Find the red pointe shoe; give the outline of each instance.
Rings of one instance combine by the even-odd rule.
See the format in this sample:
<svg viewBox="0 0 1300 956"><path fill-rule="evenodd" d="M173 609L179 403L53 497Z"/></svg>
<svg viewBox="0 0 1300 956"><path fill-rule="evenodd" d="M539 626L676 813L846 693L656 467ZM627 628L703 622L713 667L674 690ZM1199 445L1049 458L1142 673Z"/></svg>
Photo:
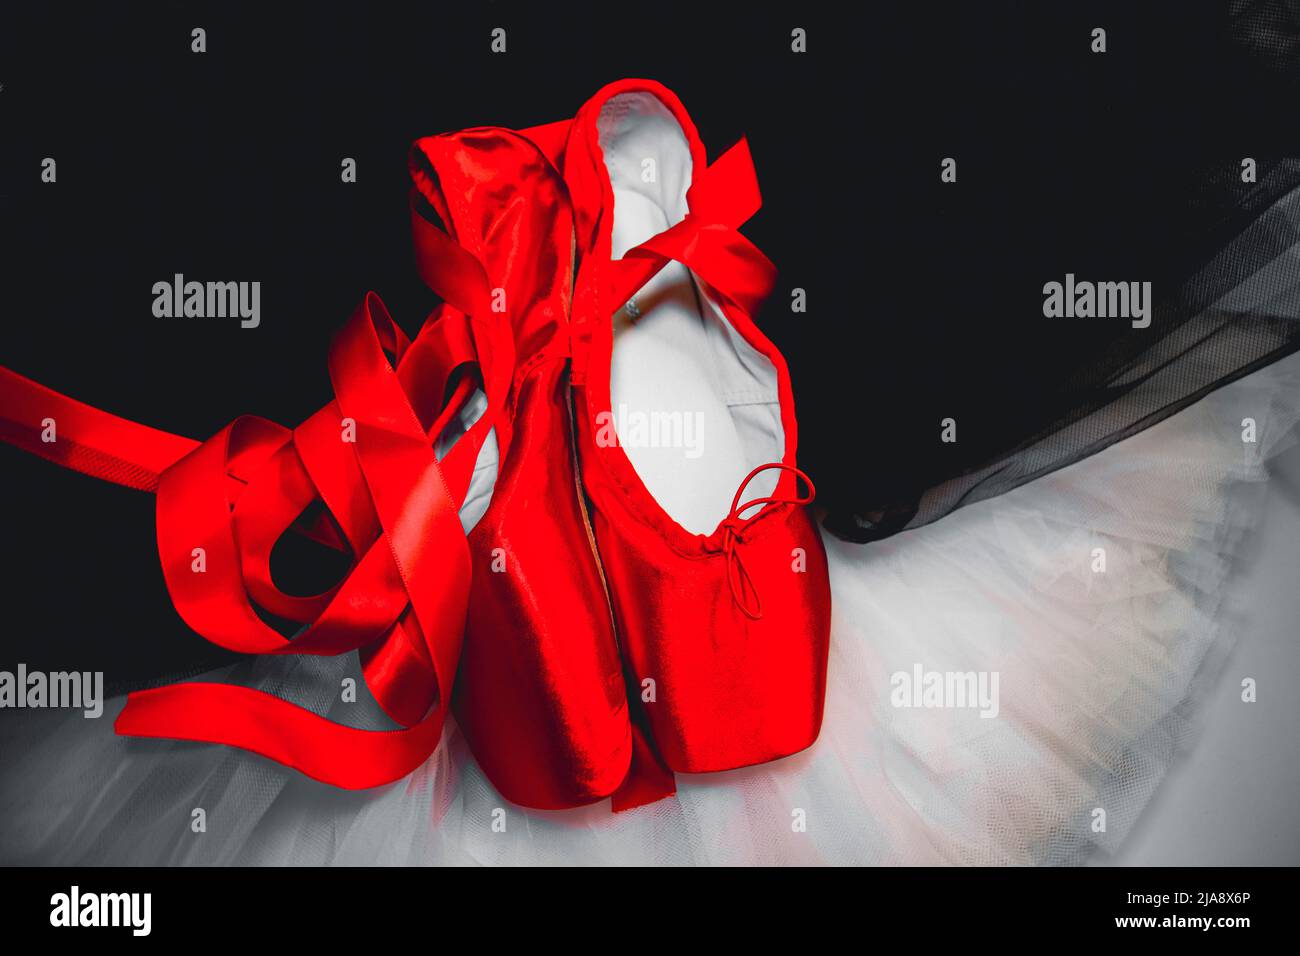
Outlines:
<svg viewBox="0 0 1300 956"><path fill-rule="evenodd" d="M445 716L453 702L478 760L506 798L532 807L563 807L602 799L624 783L632 752L627 703L607 598L580 503L569 423L567 314L572 278L572 219L557 173L527 139L505 130L475 130L419 141L411 160L417 188L441 217L450 237L412 209L419 271L445 301L411 341L371 294L334 342L328 363L337 398L294 430L245 416L203 444L151 429L82 405L0 367L0 438L77 470L158 494L158 540L168 588L183 618L213 643L247 653L360 653L367 685L401 731L364 731L337 724L269 693L232 685L185 683L134 694L115 725L121 734L218 742L249 749L338 787L361 788L393 782L421 765L438 744ZM282 592L270 578L270 551L290 531L353 555L344 579L320 595L302 598ZM268 626L259 610L304 626L292 640ZM42 421L57 419L59 442L41 440ZM307 520L317 503L330 517Z"/></svg>
<svg viewBox="0 0 1300 956"><path fill-rule="evenodd" d="M580 265L573 307L573 386L579 458L623 651L642 690L643 708L662 760L675 771L718 771L771 760L805 749L817 738L822 718L830 620L830 596L824 548L806 508L814 489L795 465L796 424L787 363L750 319L774 280L774 266L736 230L761 204L744 141L706 168L704 147L678 98L656 82L630 79L607 86L582 108L569 131L561 162L574 207Z"/></svg>
<svg viewBox="0 0 1300 956"><path fill-rule="evenodd" d="M501 129L481 128L418 140L411 152L411 171L419 193L432 205L457 240L482 262L494 295L491 336L516 354L509 398L495 425L502 463L487 511L469 535L473 576L454 707L459 722L481 767L503 796L519 805L547 809L570 807L608 797L627 776L632 746L625 686L609 606L581 501L574 460L568 390L569 310L574 267L572 218L562 182L544 155L520 134ZM420 257L423 269L439 268L439 248L430 248Z"/></svg>

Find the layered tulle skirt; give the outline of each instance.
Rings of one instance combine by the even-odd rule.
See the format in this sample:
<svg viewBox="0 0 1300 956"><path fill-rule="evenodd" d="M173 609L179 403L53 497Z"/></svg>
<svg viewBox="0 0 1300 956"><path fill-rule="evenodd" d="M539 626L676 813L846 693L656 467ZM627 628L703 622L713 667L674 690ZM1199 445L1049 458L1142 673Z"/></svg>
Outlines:
<svg viewBox="0 0 1300 956"><path fill-rule="evenodd" d="M1232 640L1237 558L1266 514L1268 462L1292 443L1300 411L1300 356L1265 367L1089 458L920 528L865 546L827 537L834 610L825 724L813 748L783 761L721 774L678 777L677 796L618 815L605 803L566 812L530 812L506 803L483 777L453 723L433 759L399 783L369 791L337 791L249 753L219 746L116 737L111 725L124 700L110 700L99 720L75 711L0 711L0 862L47 864L1018 864L1075 863L1119 845L1175 757L1194 737L1197 698ZM373 729L391 726L366 694L354 656L258 658L207 676L263 688L342 722ZM344 690L348 677L356 679L356 702Z"/></svg>

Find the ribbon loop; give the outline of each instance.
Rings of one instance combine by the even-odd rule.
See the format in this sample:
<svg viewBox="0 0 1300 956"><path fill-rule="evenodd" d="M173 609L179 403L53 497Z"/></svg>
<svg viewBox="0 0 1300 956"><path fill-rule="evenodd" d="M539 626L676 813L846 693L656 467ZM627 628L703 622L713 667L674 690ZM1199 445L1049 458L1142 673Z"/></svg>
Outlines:
<svg viewBox="0 0 1300 956"><path fill-rule="evenodd" d="M751 524L767 511L783 505L808 505L815 499L815 489L810 478L799 468L779 462L772 462L754 468L740 484L734 496L729 514L720 525L723 532L722 550L727 564L727 581L734 603L751 620L762 619L761 602L755 585L741 558L739 545L744 544ZM750 482L758 475L769 470L783 470L791 473L808 488L806 495L774 495L756 498L741 505L741 499ZM745 512L755 508L760 509L754 514L745 518ZM753 599L752 607L749 599L750 595Z"/></svg>
<svg viewBox="0 0 1300 956"><path fill-rule="evenodd" d="M242 653L335 655L360 650L363 677L380 705L403 729L377 732L346 727L271 694L245 687L196 681L133 693L114 726L120 734L224 743L261 754L325 782L352 789L398 780L426 760L439 743L460 651L470 580L470 558L459 514L475 461L500 405L501 395L445 456L452 473L445 476L433 444L485 375L468 374L482 367L468 316L444 305L411 341L371 293L336 337L328 358L335 399L293 430L256 416L241 416L201 444L92 409L0 367L0 437L78 471L157 494L157 542L166 585L177 611L191 628L214 644ZM286 533L301 534L352 555L343 578L317 595L285 594L271 578L270 552ZM445 287L465 305L478 308L483 268L470 269L463 249L439 274L467 271ZM266 614L304 626L291 640L266 621ZM40 441L40 422L57 420L58 442Z"/></svg>
<svg viewBox="0 0 1300 956"><path fill-rule="evenodd" d="M446 302L467 315L488 315L490 311L491 293L485 270L479 260L453 239L422 216L418 210L413 189L410 200L410 212L416 268L423 281Z"/></svg>
<svg viewBox="0 0 1300 956"><path fill-rule="evenodd" d="M340 332L328 356L336 400L293 433L263 419L241 418L165 471L159 486L158 535L169 590L186 623L211 641L243 652L332 654L361 649L364 679L385 711L407 729L377 733L344 727L269 694L229 685L185 684L132 694L117 724L119 733L221 742L255 751L324 781L346 787L371 786L410 772L437 747L458 659L470 579L469 552L457 512L466 489L452 495L432 448L438 430L457 409L450 404L425 425L410 398L444 392L454 366L473 359L470 338L452 333L439 337L430 323L413 344L371 293ZM269 549L310 502L324 502L356 557L342 582L320 595L306 599L284 595L270 580ZM287 640L260 619L252 602L256 599L269 611L310 624L295 640ZM226 497L226 479L235 473L249 476L237 501ZM196 541L206 552L201 574L189 561ZM457 387L451 402L463 401L469 390ZM385 352L393 354L403 375L390 365Z"/></svg>

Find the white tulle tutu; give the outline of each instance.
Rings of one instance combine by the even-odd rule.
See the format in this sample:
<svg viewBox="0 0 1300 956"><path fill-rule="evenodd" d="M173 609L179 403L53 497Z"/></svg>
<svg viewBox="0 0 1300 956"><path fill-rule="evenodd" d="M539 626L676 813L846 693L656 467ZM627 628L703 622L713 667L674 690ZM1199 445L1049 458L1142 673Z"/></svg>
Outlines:
<svg viewBox="0 0 1300 956"><path fill-rule="evenodd" d="M828 537L834 617L825 727L815 747L781 762L724 774L679 777L676 797L617 816L604 804L567 812L530 812L506 805L484 778L452 724L434 758L408 779L374 791L332 790L256 756L221 746L119 738L111 728L122 701L110 701L99 721L66 711L0 712L0 862L51 864L779 864L1070 864L1119 844L1188 735L1198 686L1214 676L1213 660L1230 639L1232 564L1247 534L1261 519L1266 462L1289 445L1300 411L1300 356L1293 356L1226 386L1176 415L1073 466L880 543L854 546ZM354 654L343 658L254 659L215 676L259 686L357 726L388 727L370 702L341 703L340 680L358 674ZM893 706L893 674L925 672L998 672L998 711ZM1256 443L1242 441L1245 418L1256 421ZM191 828L197 807L205 811L205 831Z"/></svg>

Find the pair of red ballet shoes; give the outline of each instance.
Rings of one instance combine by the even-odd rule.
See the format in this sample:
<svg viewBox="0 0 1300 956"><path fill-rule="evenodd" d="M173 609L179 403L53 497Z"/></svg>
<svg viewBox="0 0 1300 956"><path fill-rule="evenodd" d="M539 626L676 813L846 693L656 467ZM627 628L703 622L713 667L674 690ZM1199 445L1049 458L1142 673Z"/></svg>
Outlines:
<svg viewBox="0 0 1300 956"><path fill-rule="evenodd" d="M605 87L569 121L518 132L484 128L422 139L413 146L411 167L418 191L434 206L460 244L481 255L489 284L504 294L515 355L515 375L497 428L501 464L488 510L468 534L474 570L454 707L479 765L507 799L534 808L567 808L614 795L616 807L637 805L672 791L671 772L722 771L788 756L814 743L822 720L830 620L830 596L823 545L806 507L813 489L795 466L796 420L786 361L751 319L775 279L772 264L736 230L760 205L752 167L743 142L708 167L702 142L677 96L651 80L624 80ZM758 435L745 449L773 449L731 480L736 496L709 533L690 533L649 491L621 443L599 440L610 421L614 315L670 262L691 270L706 325L755 372L757 417L739 426ZM674 223L614 259L615 180L634 191L658 177ZM666 169L664 137L681 142L687 161ZM767 494L744 496L766 478Z"/></svg>
<svg viewBox="0 0 1300 956"><path fill-rule="evenodd" d="M505 798L527 807L558 809L613 797L616 810L671 794L674 772L721 771L777 759L811 746L820 731L826 679L831 604L825 552L807 507L814 489L795 465L796 423L787 364L751 318L775 281L773 264L737 230L761 205L744 141L708 165L701 140L676 95L652 81L626 80L607 85L570 120L521 131L482 127L418 140L411 151L412 217L418 267L444 302L409 342L371 294L329 352L335 400L294 430L245 417L202 444L115 419L8 372L0 384L15 411L12 441L73 468L138 487L158 492L158 542L169 592L193 629L225 647L253 653L360 653L366 685L401 730L371 733L339 724L259 690L191 682L132 694L116 725L119 733L220 742L252 750L338 786L368 787L399 779L435 749L450 702L480 766ZM286 596L271 580L268 557L276 539L291 528L353 554L352 570L336 587L313 597ZM712 430L696 436L700 458L649 458L626 437L613 394L645 396L647 388L677 425L695 401ZM499 457L486 510L474 522L468 509L481 450L494 442ZM55 450L27 434L54 404L71 428L72 448ZM443 455L437 443L474 395L486 407ZM290 640L267 627L258 608L302 626ZM303 523L310 503L322 502L331 519Z"/></svg>

